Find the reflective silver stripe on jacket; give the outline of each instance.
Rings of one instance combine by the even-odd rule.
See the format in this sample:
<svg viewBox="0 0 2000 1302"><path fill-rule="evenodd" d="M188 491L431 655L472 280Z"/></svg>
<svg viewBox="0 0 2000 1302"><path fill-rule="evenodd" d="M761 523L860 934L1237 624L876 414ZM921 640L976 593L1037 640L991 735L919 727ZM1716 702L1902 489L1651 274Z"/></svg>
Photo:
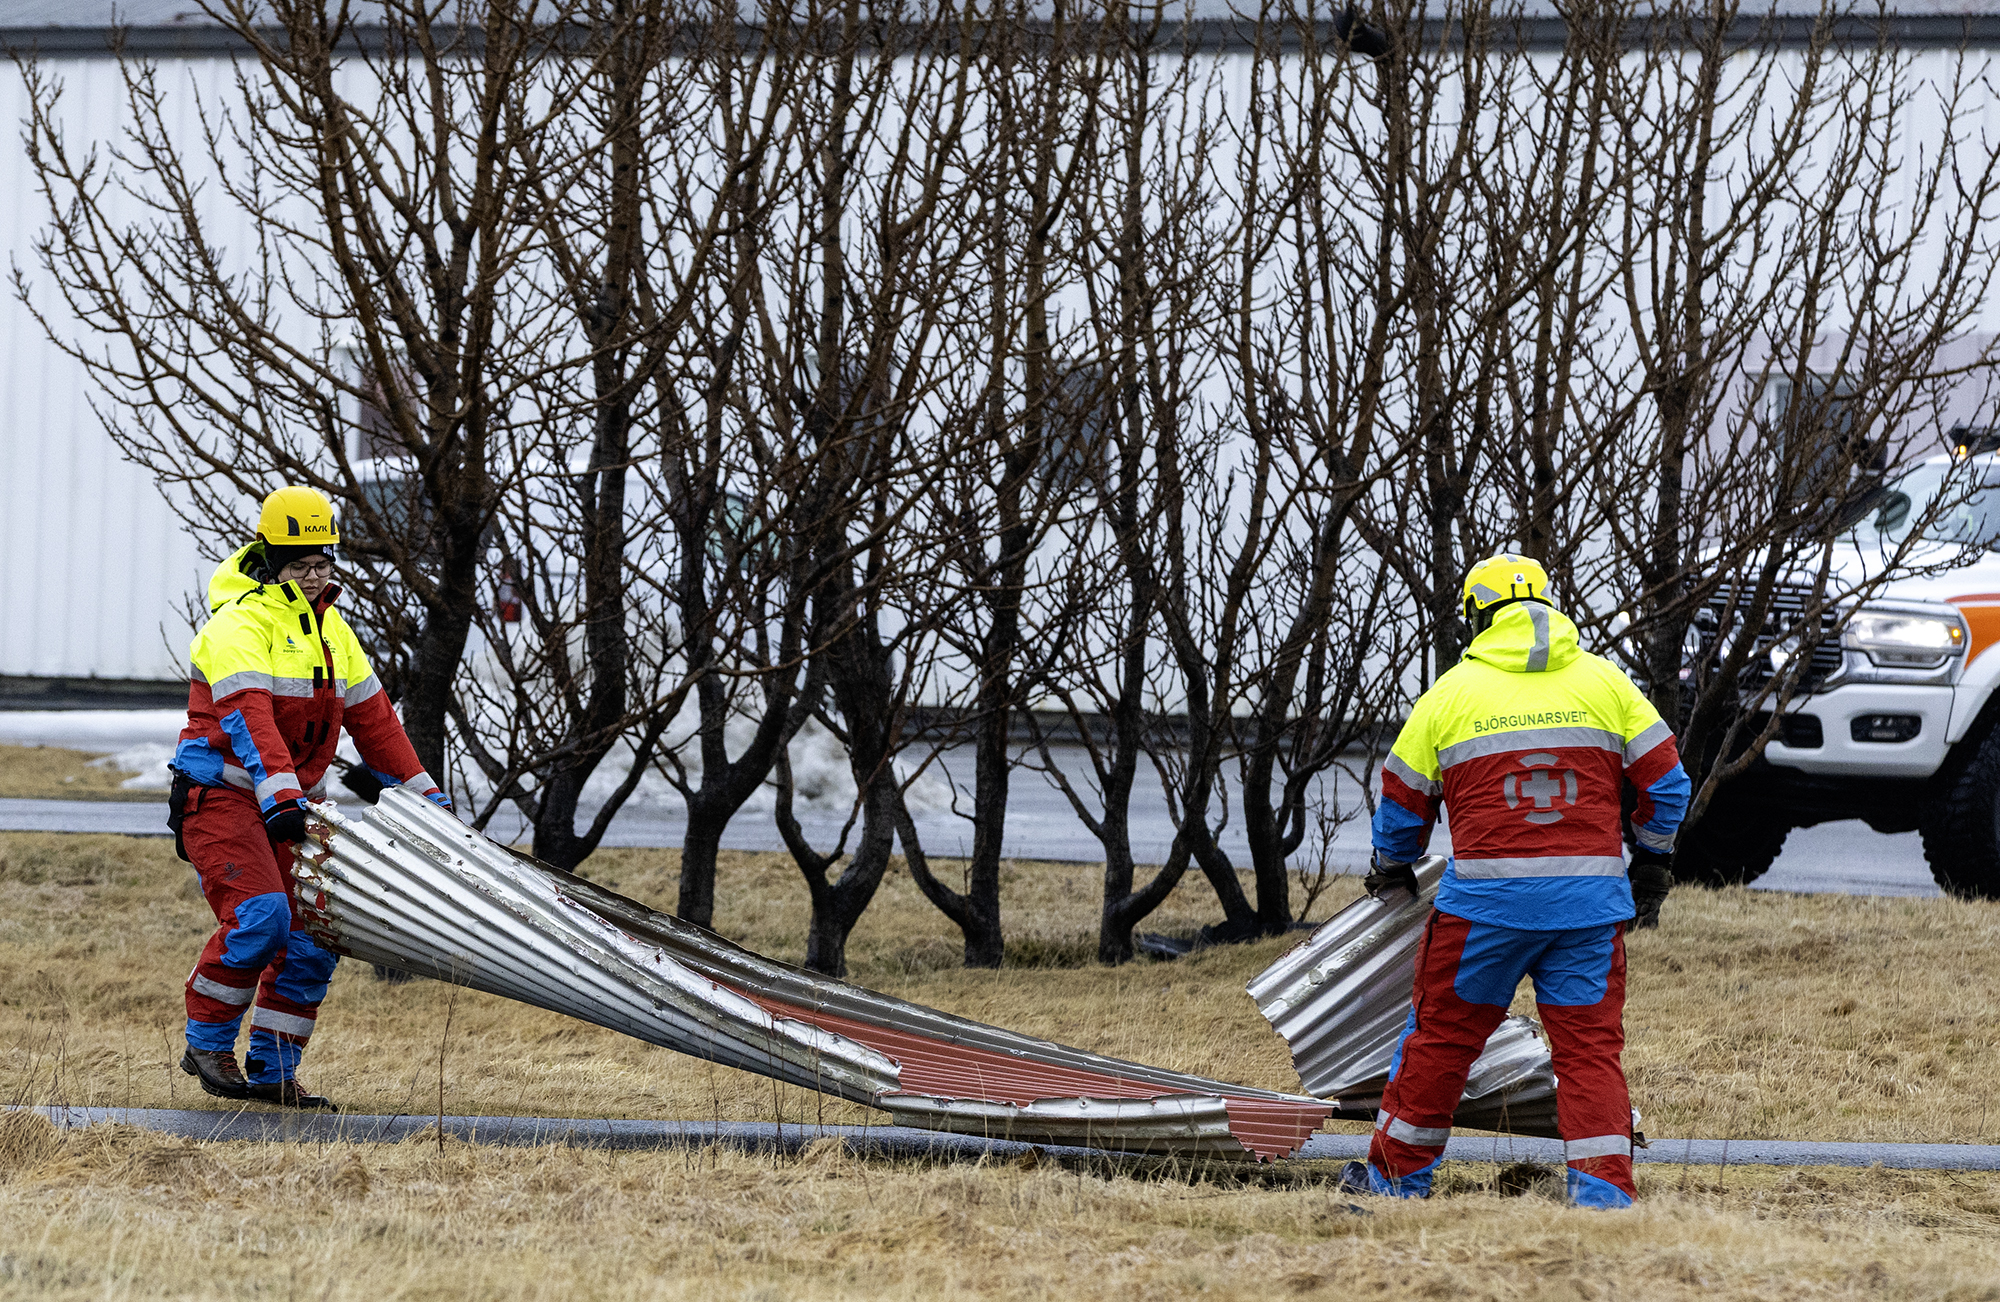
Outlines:
<svg viewBox="0 0 2000 1302"><path fill-rule="evenodd" d="M1455 858L1452 863L1455 874L1461 880L1503 879L1510 878L1599 876L1623 877L1627 870L1622 856L1551 856L1532 858L1473 859Z"/></svg>
<svg viewBox="0 0 2000 1302"><path fill-rule="evenodd" d="M239 765L225 763L223 770L223 777L226 784L248 790L253 787L253 782L247 770Z"/></svg>
<svg viewBox="0 0 2000 1302"><path fill-rule="evenodd" d="M439 786L426 771L420 770L416 774L399 784L406 787L413 792L422 795Z"/></svg>
<svg viewBox="0 0 2000 1302"><path fill-rule="evenodd" d="M271 775L255 785L254 794L260 802L270 798L275 793L282 790L299 788L300 784L296 774L291 772L283 772Z"/></svg>
<svg viewBox="0 0 2000 1302"><path fill-rule="evenodd" d="M1564 1143L1565 1161L1570 1162L1592 1158L1612 1156L1630 1156L1631 1144L1629 1137L1624 1135L1606 1135L1570 1141Z"/></svg>
<svg viewBox="0 0 2000 1302"><path fill-rule="evenodd" d="M272 675L260 671L246 670L229 675L211 685L211 696L217 700L243 690L256 690L273 691L274 680Z"/></svg>
<svg viewBox="0 0 2000 1302"><path fill-rule="evenodd" d="M189 984L194 991L222 1003L237 1006L249 1005L255 994L255 987L241 988L226 986L196 972Z"/></svg>
<svg viewBox="0 0 2000 1302"><path fill-rule="evenodd" d="M292 698L309 698L314 695L315 689L312 678L288 677L273 677L270 689L274 696Z"/></svg>
<svg viewBox="0 0 2000 1302"><path fill-rule="evenodd" d="M1664 741L1672 738L1673 733L1664 721L1659 721L1644 730L1625 745L1623 753L1624 762L1629 767Z"/></svg>
<svg viewBox="0 0 2000 1302"><path fill-rule="evenodd" d="M1548 669L1551 646L1549 608L1536 601L1529 601L1525 603L1533 627L1534 641L1524 665L1527 672L1544 672Z"/></svg>
<svg viewBox="0 0 2000 1302"><path fill-rule="evenodd" d="M1451 1127L1417 1127L1399 1118L1393 1117L1385 1111L1378 1111L1377 1129L1385 1131L1392 1139L1419 1147L1435 1147L1446 1143L1451 1133Z"/></svg>
<svg viewBox="0 0 2000 1302"><path fill-rule="evenodd" d="M343 694L345 708L351 708L378 694L382 689L379 676L371 673L367 678L358 683L346 687Z"/></svg>
<svg viewBox="0 0 2000 1302"><path fill-rule="evenodd" d="M253 1010L251 1017L251 1027L266 1029L298 1038L310 1037L315 1026L315 1020L273 1010L260 1006Z"/></svg>
<svg viewBox="0 0 2000 1302"><path fill-rule="evenodd" d="M1622 755L1626 745L1619 734L1606 730L1580 726L1526 728L1471 738L1439 749L1438 756L1441 769L1476 758L1529 750L1564 748L1594 748Z"/></svg>
<svg viewBox="0 0 2000 1302"><path fill-rule="evenodd" d="M1423 794L1433 796L1437 795L1443 790L1440 780L1425 777L1395 754L1391 753L1384 761L1383 769L1393 774L1411 788Z"/></svg>
<svg viewBox="0 0 2000 1302"><path fill-rule="evenodd" d="M1675 833L1662 834L1650 831L1642 826L1634 824L1633 831L1635 838L1644 848L1662 853L1672 852L1675 839Z"/></svg>

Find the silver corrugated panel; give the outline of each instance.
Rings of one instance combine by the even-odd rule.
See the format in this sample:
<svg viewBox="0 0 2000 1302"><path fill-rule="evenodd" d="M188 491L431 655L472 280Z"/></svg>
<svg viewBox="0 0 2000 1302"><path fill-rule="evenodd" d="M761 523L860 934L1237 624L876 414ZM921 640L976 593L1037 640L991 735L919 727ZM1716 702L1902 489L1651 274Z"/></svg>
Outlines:
<svg viewBox="0 0 2000 1302"><path fill-rule="evenodd" d="M712 934L496 845L418 795L392 788L360 818L328 805L316 806L313 839L299 847L296 866L303 924L334 952L431 975L566 1014L672 1049L882 1108L902 1124L1032 1141L1121 1149L1268 1156L1290 1151L1330 1110L1321 1100L1237 1086L1129 1063L961 1019L763 958Z"/></svg>
<svg viewBox="0 0 2000 1302"><path fill-rule="evenodd" d="M1419 888L1415 898L1396 891L1383 901L1364 897L1332 917L1307 940L1248 983L1250 996L1288 1045L1306 1090L1336 1102L1336 1116L1372 1120L1381 1100L1394 1050L1410 1008L1417 949L1447 863L1442 857L1428 856L1415 865ZM1521 1134L1555 1135L1555 1079L1548 1050L1532 1020L1510 1015L1493 1034L1472 1069L1454 1124Z"/></svg>

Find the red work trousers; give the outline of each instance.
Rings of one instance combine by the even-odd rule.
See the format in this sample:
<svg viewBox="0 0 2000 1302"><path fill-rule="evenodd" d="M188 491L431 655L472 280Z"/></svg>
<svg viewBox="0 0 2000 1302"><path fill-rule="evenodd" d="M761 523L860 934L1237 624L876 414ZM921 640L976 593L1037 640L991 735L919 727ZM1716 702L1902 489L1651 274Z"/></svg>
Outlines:
<svg viewBox="0 0 2000 1302"><path fill-rule="evenodd" d="M249 793L226 787L196 787L190 794L182 839L218 924L186 981L187 1039L193 1048L233 1051L244 1013L251 1010L253 1079L266 1082L289 1078L312 1031L336 959L301 932L293 932L289 850L269 840L256 801Z"/></svg>
<svg viewBox="0 0 2000 1302"><path fill-rule="evenodd" d="M1419 946L1412 1006L1371 1143L1370 1162L1380 1180L1404 1195L1428 1192L1431 1172L1444 1149L1469 1070L1505 1014L1522 975L1532 976L1559 1083L1557 1106L1572 1199L1582 1205L1625 1206L1633 1197L1630 1103L1622 1065L1625 962L1622 923L1558 931L1525 931L1480 924L1434 910Z"/></svg>

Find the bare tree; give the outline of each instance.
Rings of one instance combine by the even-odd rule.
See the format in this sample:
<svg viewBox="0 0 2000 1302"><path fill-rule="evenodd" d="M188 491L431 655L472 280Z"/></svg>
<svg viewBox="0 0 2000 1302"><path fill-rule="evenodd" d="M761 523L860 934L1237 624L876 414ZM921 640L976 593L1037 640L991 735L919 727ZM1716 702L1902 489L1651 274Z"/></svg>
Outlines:
<svg viewBox="0 0 2000 1302"><path fill-rule="evenodd" d="M968 734L973 754L972 843L963 892L952 890L933 874L906 815L902 840L918 888L963 931L967 967L998 967L1003 957L999 883L1013 756L1012 735L1029 690L1066 645L1069 629L1063 589L1044 584L1044 551L1079 490L1095 453L1083 426L1066 420L1065 400L1087 376L1065 368L1054 341L1055 296L1063 285L1065 259L1058 247L1090 158L1100 57L1096 24L1081 26L1061 7L1046 33L1033 24L1027 7L1017 6L984 32L978 66L984 127L975 170L986 320L966 324L983 331L985 383L973 441L940 478L927 519L941 546L942 565L930 603L942 655L968 679L959 704L963 726L945 741Z"/></svg>
<svg viewBox="0 0 2000 1302"><path fill-rule="evenodd" d="M515 433L523 377L544 375L557 324L513 295L537 248L517 167L524 139L545 129L544 113L512 111L558 31L507 0L467 8L459 23L446 23L434 5L380 4L381 46L355 47L353 10L294 0L219 0L204 10L252 50L227 97L211 102L138 57L119 60L129 123L123 140L77 149L63 129L62 87L31 63L24 68L32 96L24 137L50 217L35 254L67 313L38 302L28 275L16 269L16 289L58 345L83 364L104 393L103 420L122 450L168 486L191 530L220 552L217 526L284 481L311 485L335 500L343 517L348 599L423 763L443 775L455 680L490 582L484 538L513 473L502 452ZM187 139L178 95L192 98L200 135Z"/></svg>
<svg viewBox="0 0 2000 1302"><path fill-rule="evenodd" d="M907 815L896 759L907 743L906 721L927 681L930 603L923 589L935 581L935 545L916 512L961 448L984 385L976 376L980 316L963 308L956 288L971 275L977 225L964 157L972 82L970 15L946 11L887 27L870 24L859 3L849 3L801 47L819 61L806 114L814 134L801 152L799 241L782 276L783 296L764 329L773 384L809 380L797 423L779 431L784 462L804 468L811 480L785 542L808 566L801 589L809 599L807 704L845 748L856 791L855 812L832 852L813 848L792 813L793 785L788 756L776 755L780 827L814 898L806 964L827 973L844 972L846 938L879 886L899 832L913 861L922 857ZM835 878L856 818L862 826L852 857Z"/></svg>

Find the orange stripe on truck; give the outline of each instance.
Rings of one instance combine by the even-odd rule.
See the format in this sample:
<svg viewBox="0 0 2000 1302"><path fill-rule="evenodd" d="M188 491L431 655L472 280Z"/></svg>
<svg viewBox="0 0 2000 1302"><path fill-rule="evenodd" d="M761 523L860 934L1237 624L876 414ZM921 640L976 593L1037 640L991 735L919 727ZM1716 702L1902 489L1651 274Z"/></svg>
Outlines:
<svg viewBox="0 0 2000 1302"><path fill-rule="evenodd" d="M1968 624L1970 640L1967 656L1968 665L1988 647L2000 641L2000 593L1978 593L1949 597L1948 601L1959 609Z"/></svg>

